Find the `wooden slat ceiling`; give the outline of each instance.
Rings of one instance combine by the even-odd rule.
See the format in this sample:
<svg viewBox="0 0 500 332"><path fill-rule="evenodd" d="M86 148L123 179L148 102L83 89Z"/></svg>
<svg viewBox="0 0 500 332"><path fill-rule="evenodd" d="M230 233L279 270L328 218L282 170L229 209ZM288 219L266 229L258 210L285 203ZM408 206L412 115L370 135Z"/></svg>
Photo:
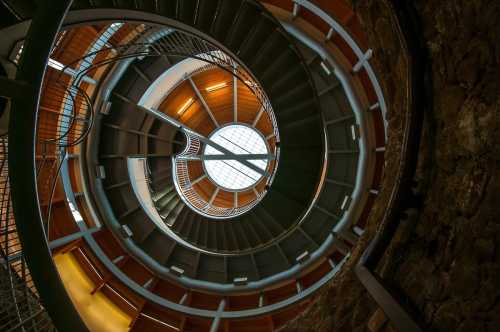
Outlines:
<svg viewBox="0 0 500 332"><path fill-rule="evenodd" d="M210 135L216 128L209 114L197 96L190 82L186 80L181 83L165 97L159 106L159 110L183 123L188 127L206 136ZM220 126L234 122L234 117L233 109L234 95L233 75L219 68L215 68L193 75L192 79L216 120ZM237 121L252 125L260 109L260 102L250 89L238 79L237 84ZM192 187L204 198L209 200L215 188L209 179L204 179ZM220 190L214 201L216 206L225 207L232 207L234 203L234 193ZM273 129L272 124L268 116L263 113L255 127L265 136L271 134ZM194 161L189 163L189 174L192 181L196 179L204 173L201 163ZM256 198L253 190L238 193L239 205L247 203ZM191 97L195 101L183 113L179 114L179 110ZM205 89L220 83L227 83L224 87L210 92ZM256 187L259 193L264 190L265 182L261 181ZM270 148L274 151L275 139L269 140Z"/></svg>

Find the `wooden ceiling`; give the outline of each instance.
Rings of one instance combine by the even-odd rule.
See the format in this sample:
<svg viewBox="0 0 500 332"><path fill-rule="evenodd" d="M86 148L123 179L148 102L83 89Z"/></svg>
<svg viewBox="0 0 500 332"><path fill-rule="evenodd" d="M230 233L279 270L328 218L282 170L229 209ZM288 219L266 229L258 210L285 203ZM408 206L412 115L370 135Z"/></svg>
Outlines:
<svg viewBox="0 0 500 332"><path fill-rule="evenodd" d="M234 122L234 82L233 75L219 68L213 68L194 75L190 77L208 107L208 111L200 99L189 80L183 81L166 96L159 106L159 110L176 119L195 131L208 137L217 128L209 113L210 110L219 127ZM253 92L241 81L237 80L236 90L237 94L237 122L253 125L260 110L260 102ZM216 189L216 187L207 177L197 183L193 187L203 199L209 200ZM267 114L262 113L254 127L266 137L273 132L273 126ZM214 200L214 205L221 207L232 207L234 203L234 193L220 190ZM200 161L190 161L189 166L189 175L192 182L204 174L204 170ZM250 202L257 197L255 192L252 189L238 193L238 202L240 206ZM266 182L262 180L256 187L258 193L262 193ZM213 91L206 91L210 87L223 83L227 85ZM193 102L185 111L179 112L182 107L192 98ZM268 142L273 151L275 147L275 141L272 137Z"/></svg>

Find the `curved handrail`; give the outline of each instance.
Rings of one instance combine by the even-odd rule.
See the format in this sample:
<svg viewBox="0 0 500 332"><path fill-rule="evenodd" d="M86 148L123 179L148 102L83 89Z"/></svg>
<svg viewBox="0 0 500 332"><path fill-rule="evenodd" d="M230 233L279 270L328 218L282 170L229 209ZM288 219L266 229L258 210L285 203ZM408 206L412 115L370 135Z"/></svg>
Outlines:
<svg viewBox="0 0 500 332"><path fill-rule="evenodd" d="M39 114L40 119L38 124L37 139L42 141L46 144L54 144L60 147L69 147L77 145L83 141L90 131L94 120L94 113L91 100L85 90L80 87L78 82L65 83L61 72L56 80L46 80L43 85L41 106ZM41 126L40 123L45 112L58 113L58 119L57 124L53 125L49 123ZM51 109L55 106L60 109Z"/></svg>
<svg viewBox="0 0 500 332"><path fill-rule="evenodd" d="M273 134L279 142L279 133L277 123L270 100L265 92L252 74L245 70L243 66L234 58L227 54L214 44L208 41L188 32L176 29L173 33L165 34L161 31L155 32L154 30L148 38L154 42L136 42L101 48L95 51L88 53L66 65L63 71L67 70L78 63L85 62L89 63L88 59L95 59L98 54L108 53L112 50L115 55L111 57L108 57L103 60L91 62L90 65L75 74L75 82L81 82L87 73L97 68L111 64L125 59L141 57L157 57L165 55L177 56L194 58L216 66L228 72L234 76L252 92L257 98L273 125ZM147 30L140 32L145 34ZM154 36L158 33L158 37Z"/></svg>
<svg viewBox="0 0 500 332"><path fill-rule="evenodd" d="M33 19L26 39L22 57L16 76L16 82L26 82L26 95L12 99L9 123L10 148L9 153L9 178L11 185L12 201L18 234L23 245L23 251L37 289L45 307L58 329L65 331L88 331L73 305L61 281L51 256L42 222L39 203L37 199L37 190L35 174L35 132L41 87L48 58L57 32L60 28L64 17L72 1L58 1L56 2L42 2L38 3L36 15Z"/></svg>
<svg viewBox="0 0 500 332"><path fill-rule="evenodd" d="M296 276L300 274L298 273L304 269L298 267L298 263L297 266L297 267L293 269L293 275L287 275L287 278L290 279L294 276ZM313 256L316 262L318 257ZM330 235L329 239L332 238ZM279 280L283 280L285 279L281 279ZM259 286L260 287L261 284L259 284ZM331 242L330 240L329 244ZM258 287L258 286L254 286L257 287ZM325 280L324 282L326 282ZM184 277L183 278L184 280Z"/></svg>
<svg viewBox="0 0 500 332"><path fill-rule="evenodd" d="M194 188L189 176L189 172L188 161L182 157L197 156L201 143L197 136L186 133L187 142L184 150L175 156L172 156L172 171L173 183L183 202L193 210L206 217L219 219L232 218L240 215L250 210L260 202L263 194L260 194L255 198L244 205L236 207L220 207L214 205L202 198Z"/></svg>
<svg viewBox="0 0 500 332"><path fill-rule="evenodd" d="M179 303L168 299L156 294L146 287L136 282L110 260L102 250L95 240L90 234L85 234L86 241L103 264L113 275L118 280L129 286L132 291L137 294L162 307L186 314L200 317L213 318L220 317L226 319L240 319L249 318L271 313L285 309L289 306L300 302L310 297L318 290L327 284L341 269L350 256L348 255L343 258L336 264L330 263L330 270L318 280L308 287L305 287L295 294L276 303L260 306L257 304L252 308L235 311L229 310L221 310L223 311L195 308L186 303Z"/></svg>
<svg viewBox="0 0 500 332"><path fill-rule="evenodd" d="M311 255L311 258L306 263L294 265L290 272L282 274L275 278L266 278L265 283L255 283L251 282L246 286L225 285L221 290L218 284L207 282L198 282L189 278L184 276L178 280L183 286L192 287L208 290L222 291L227 294L231 292L235 292L246 290L253 290L260 286L275 284L297 275L311 265L312 262L317 262L321 254L327 252L329 247L331 249L335 241L333 236L329 236L327 241L322 245L320 250ZM147 265L152 267L154 271L170 279L172 278L177 281L176 277L169 273L169 269L164 266L158 266L139 249L133 245L133 241L127 238L124 242L124 246L130 250L136 258L143 261ZM110 213L111 209L100 188L95 192L103 202L104 215L107 217L113 228L116 224L116 218ZM112 15L108 17L113 17L114 13L105 11L100 14L101 10L98 10L90 16L103 19L103 15ZM85 12L85 18L89 14L92 10L87 11L89 12ZM156 18L150 17L151 21L154 22ZM134 11L128 11L127 15L131 14ZM302 64L305 66L305 59ZM161 21L160 24L166 23Z"/></svg>
<svg viewBox="0 0 500 332"><path fill-rule="evenodd" d="M41 326L54 327L47 313L41 305L37 290L31 282L30 284L31 274L25 260L22 246L17 231L15 221L13 214L9 182L8 178L9 174L8 165L8 134L0 136L0 208L1 212L0 217L0 298L2 298L2 312L7 314L2 319L2 328L14 331L25 326Z"/></svg>
<svg viewBox="0 0 500 332"><path fill-rule="evenodd" d="M148 42L138 42L137 37L134 42L121 45L106 47L90 52L66 65L62 71L66 71L80 63L89 64L74 74L74 84L78 85L83 80L87 73L101 67L106 66L127 59L139 57L155 57L166 55L189 57L206 62L207 66L200 68L199 70L215 66L228 72L242 82L255 95L272 124L273 134L278 142L280 137L276 120L270 101L267 95L251 74L238 65L238 61L224 52L214 44L195 35L179 30L173 30L169 33L164 34L164 29L157 31L152 28L146 28L140 24L141 35L148 33ZM189 178L187 162L181 160L178 156L172 159L172 168L174 181L177 191L185 203L206 217L225 218L232 218L248 211L256 205L265 193L260 195L253 200L243 206L227 208L217 207L204 200L192 187ZM187 148L191 148L191 142L200 142L195 136L187 134ZM94 61L99 54L106 54L113 50L113 56L104 57L104 60ZM279 147L275 151L278 157L273 165L273 170L277 170L279 159ZM272 171L267 183L271 184L274 179L275 172Z"/></svg>
<svg viewBox="0 0 500 332"><path fill-rule="evenodd" d="M376 94L378 102L384 120L385 138L387 141L388 134L387 107L380 84L378 82L377 77L372 67L369 62L369 60L372 54L371 48L364 52L348 31L330 15L321 9L321 8L310 1L306 0L291 0L297 5L305 8L328 24L336 33L338 33L354 52L359 62L354 67L358 67L356 72L363 68L366 70L371 84ZM353 73L355 71L353 67Z"/></svg>
<svg viewBox="0 0 500 332"><path fill-rule="evenodd" d="M383 218L378 225L383 225L377 232L367 247L355 268L356 276L398 329L403 331L421 332L422 330L416 322L398 303L384 285L382 280L375 276L376 265L380 262L398 227L399 222L407 209L412 208L417 205L418 199L414 193L414 177L416 170L423 123L423 110L429 107L428 101L431 100L429 90L431 85L425 82L428 68L425 43L422 39L421 32L416 15L409 4L400 4L394 7L393 19L397 24L398 34L402 44L406 45L409 62L408 74L410 86L407 93L409 104L404 125L400 161L395 180Z"/></svg>
<svg viewBox="0 0 500 332"><path fill-rule="evenodd" d="M232 317L231 314L227 314L226 316L228 317ZM330 278L328 278L330 277L326 278L324 282L328 281ZM303 297L300 297L300 299L303 299ZM260 310L263 312L264 310L265 309ZM236 313L235 316L236 318Z"/></svg>

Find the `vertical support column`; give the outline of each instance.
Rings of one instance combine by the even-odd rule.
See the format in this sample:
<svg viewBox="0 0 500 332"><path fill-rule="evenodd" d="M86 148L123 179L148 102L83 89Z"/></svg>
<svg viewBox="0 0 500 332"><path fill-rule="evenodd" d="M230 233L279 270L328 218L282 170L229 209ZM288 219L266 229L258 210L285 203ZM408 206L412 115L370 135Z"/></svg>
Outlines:
<svg viewBox="0 0 500 332"><path fill-rule="evenodd" d="M331 258L328 258L328 262L331 268L334 269L336 268L336 265Z"/></svg>
<svg viewBox="0 0 500 332"><path fill-rule="evenodd" d="M216 119L213 113L208 105L205 100L198 88L194 82L191 77L187 77L187 80L190 82L191 86L197 97L200 101L216 127L218 128L219 124Z"/></svg>
<svg viewBox="0 0 500 332"><path fill-rule="evenodd" d="M233 117L233 121L236 122L238 121L238 101L237 103L238 97L238 80L236 74L236 68L234 68L233 73Z"/></svg>
<svg viewBox="0 0 500 332"><path fill-rule="evenodd" d="M296 288L297 294L301 293L303 289L303 288L302 284L300 280L297 280L296 283Z"/></svg>
<svg viewBox="0 0 500 332"><path fill-rule="evenodd" d="M62 24L64 18L71 5L72 0L62 0L58 1L38 1L36 13L33 19L24 45L24 49L15 80L22 82L27 82L31 85L29 94L19 98L13 98L10 115L9 132L9 165L12 200L17 230L23 246L23 252L31 272L32 278L46 309L58 330L65 331L88 331L65 290L51 256L43 227L37 196L35 172L35 132L40 93L46 65L57 34Z"/></svg>
<svg viewBox="0 0 500 332"><path fill-rule="evenodd" d="M221 313L225 310L226 300L224 299L223 298L219 304L217 311L216 316L213 321L210 330L210 332L217 332L217 331L219 327L221 318L220 319Z"/></svg>
<svg viewBox="0 0 500 332"><path fill-rule="evenodd" d="M189 293L187 292L185 292L179 302L179 304L184 305L184 302L185 304L188 298Z"/></svg>
<svg viewBox="0 0 500 332"><path fill-rule="evenodd" d="M216 188L213 193L207 205L207 208L210 207L218 194L220 189L221 188L217 187Z"/></svg>
<svg viewBox="0 0 500 332"><path fill-rule="evenodd" d="M293 7L292 15L292 19L298 18L297 17L300 9L300 5L298 3L294 2Z"/></svg>
<svg viewBox="0 0 500 332"><path fill-rule="evenodd" d="M252 124L252 127L255 127L257 123L262 115L264 111L264 107L261 107L257 114L256 115Z"/></svg>
<svg viewBox="0 0 500 332"><path fill-rule="evenodd" d="M376 102L376 103L372 105L369 107L369 111L373 111L380 108L380 106L379 102Z"/></svg>
<svg viewBox="0 0 500 332"><path fill-rule="evenodd" d="M325 37L325 42L328 41L330 41L333 37L335 33L335 30L332 28L331 27Z"/></svg>

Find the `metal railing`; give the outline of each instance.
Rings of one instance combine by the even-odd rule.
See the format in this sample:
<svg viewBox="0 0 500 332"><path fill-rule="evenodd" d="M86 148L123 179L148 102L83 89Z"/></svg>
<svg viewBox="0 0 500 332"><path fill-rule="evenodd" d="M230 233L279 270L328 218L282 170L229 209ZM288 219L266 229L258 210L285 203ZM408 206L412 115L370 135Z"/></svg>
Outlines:
<svg viewBox="0 0 500 332"><path fill-rule="evenodd" d="M250 73L244 69L244 66L213 43L199 37L180 30L162 27L161 28L140 24L135 27L131 37L122 44L114 45L103 42L101 47L75 59L62 68L62 72L71 72L73 85L78 87L90 74L102 67L111 65L117 62L131 58L158 57L164 55L198 59L208 64L191 73L191 76L205 70L217 67L228 72L235 77L253 93L259 102L263 112L271 122L275 139L279 143L279 134L276 119L269 99L260 85ZM172 158L172 168L174 181L177 191L185 203L205 216L223 218L234 217L248 211L259 202L264 194L259 194L256 198L242 206L228 208L215 206L204 199L195 191L189 178L187 161L181 160L177 157ZM199 139L194 135L186 134L187 140L186 150L182 154L183 156L197 154L199 147ZM276 151L277 158L276 162L272 163L272 170L278 169L279 147ZM269 185L273 180L275 172L271 171L272 176L267 180ZM46 213L50 226L50 207ZM70 127L68 122L63 128ZM57 171L57 167L52 168Z"/></svg>
<svg viewBox="0 0 500 332"><path fill-rule="evenodd" d="M15 79L3 79L12 87L6 96L12 100L9 118L9 134L1 138L0 164L1 168L0 192L1 196L0 241L0 309L2 313L0 320L0 331L56 331L55 324L60 330L86 331L85 326L75 309L60 279L48 247L49 225L52 204L55 196L59 173L69 151L76 151L76 146L83 141L92 126L93 116L92 104L84 85L93 81L87 79L79 81L73 79L73 75L78 68L62 67L51 57L63 38L64 32L57 35L71 1L40 3L33 18L20 55ZM47 61L53 69L47 70Z"/></svg>
<svg viewBox="0 0 500 332"><path fill-rule="evenodd" d="M91 128L93 120L93 109L91 100L85 91L74 82L69 84L64 82L62 74L61 73L57 80L48 80L44 82L41 95L40 110L38 116L37 139L46 144L54 144L61 147L68 147L77 145L84 140Z"/></svg>
<svg viewBox="0 0 500 332"><path fill-rule="evenodd" d="M36 149L36 172L38 188L38 196L47 236L50 237L50 224L52 213L52 208L61 169L71 148L76 146L82 142L88 134L92 126L93 120L93 107L89 95L75 81L66 83L63 75L61 72L58 78L45 80L43 84L40 101L37 124Z"/></svg>
<svg viewBox="0 0 500 332"><path fill-rule="evenodd" d="M41 80L33 84L37 91L43 89L38 117L37 151L41 153L41 158L36 162L26 163L25 167L18 167L14 182L18 187L16 195L18 222L24 227L24 240L28 245L31 262L41 277L43 270L39 266L46 266L51 284L40 288L44 292L44 299L49 302L54 319L58 318L60 326L77 326L72 330L79 331L80 323L74 316L61 314L66 311L72 314L70 307L57 307L57 303L63 302L60 281L53 277L57 274L50 261L50 254L43 251L37 257L34 244L40 245L39 251L46 249L46 240L38 231L39 223L45 219L45 235L49 236L50 211L61 166L68 153L67 149L73 147L84 140L92 125L92 111L89 97L81 86L95 69L123 59L140 56L158 56L168 54L195 57L229 71L245 84L258 98L273 124L275 137L279 142L279 134L269 100L252 76L239 66L228 56L219 50L202 49L202 53L192 53L193 48L197 50L196 37L186 35L186 39L176 37L179 48L175 50L166 50L160 45L160 53L156 49L158 42L144 44L134 43L98 51L86 58L78 60L87 65L76 67L77 62L67 65L61 70L61 74L70 72L73 77L70 84L64 84L59 80L45 82L43 88ZM30 287L29 272L26 267L24 259L16 260L21 265L9 265L8 273L10 282L8 291L19 299L18 290L30 290L28 303L34 310L18 310L22 300L14 300L17 310L13 314L18 320L11 320L6 330L49 330L54 329L44 309L39 302L35 290ZM271 305L246 310L241 313L221 310L216 312L198 310L193 312L201 316L229 318L240 317L251 317L280 310L311 295L337 273L344 261L342 261L320 280L309 287L302 289L295 295L290 298ZM36 120L31 120L24 126L20 124L22 116L36 111L38 101L34 97L32 101L17 100L13 110L28 110L20 114L13 113L15 120L11 128L34 130ZM20 166L23 158L32 161L34 151L30 149L23 152L23 148L32 148L34 132L29 132L26 138L21 140L20 135L16 134L16 157L12 164ZM41 61L34 61L35 65L25 66L18 79L26 79L35 74L41 76L44 69L39 66ZM28 224L33 221L36 229L30 237L39 241L30 245L28 239ZM46 13L39 18L38 26L50 20L49 9L45 8ZM197 153L199 147L191 141L185 153ZM27 198L28 214L22 212L23 194ZM44 97L50 97L55 101L55 105L44 106ZM93 61L99 58L99 52L109 52L111 59L107 57L103 60ZM36 177L29 176L24 181L20 177L33 171L36 166ZM36 58L33 47L28 43L28 56ZM45 205L49 208L40 217L38 207ZM62 19L64 8L56 10L55 16ZM56 299L52 300L49 292L56 286ZM56 115L54 120L44 122L44 116L50 118L52 113ZM15 286L20 273L21 287ZM3 262L9 263L10 255L6 255ZM13 234L7 226L5 234ZM29 199L38 195L38 202ZM170 44L167 40L168 45L175 45L173 36ZM143 45L148 45L143 53L141 49ZM35 181L41 181L38 190ZM38 265L35 261L40 256L41 261ZM22 185L26 185L27 190L21 190ZM5 208L10 211L9 202ZM38 38L40 33L32 34ZM40 277L39 286L44 279ZM44 40L41 47L48 42Z"/></svg>
<svg viewBox="0 0 500 332"><path fill-rule="evenodd" d="M425 57L422 53L425 48L418 44L420 40L419 28L415 26L417 21L409 9L410 5L401 4L394 7L398 15L390 18L395 22L401 43L407 47L406 51L410 59L408 76L411 86L407 89L410 106L406 114L408 118L405 122L404 135L400 166L396 175L396 181L383 220L379 223L385 227L378 231L363 254L355 269L355 273L360 281L397 328L402 331L422 331L418 325L400 304L388 287L375 271L378 264L390 243L402 216L409 212L416 199L412 187L413 177L417 163L418 148L422 117L422 104L430 98L421 95L425 89L423 82L425 70L422 62ZM325 39L330 39L334 34L338 34L350 47L358 60L350 70L354 75L364 69L378 101L369 107L371 109L380 108L383 117L386 140L388 131L388 123L386 117L387 109L381 88L374 71L369 61L373 54L371 48L363 51L354 38L344 26L328 13L323 10L319 4L306 0L293 0L295 17L300 10L307 10L326 23L331 27Z"/></svg>
<svg viewBox="0 0 500 332"><path fill-rule="evenodd" d="M51 127L39 127L39 149L43 149L42 158L37 168L38 179L44 181L50 180L55 182L44 183L42 187L49 190L39 192L39 204L43 205L44 199L48 199L47 205L52 207L52 200L54 196L54 188L60 168L60 163L65 160L67 154L66 148L73 146L81 142L77 137L84 137L86 130L81 129L86 126L90 126L89 121L85 122L78 111L73 111L72 121L67 119L64 105L68 103L74 106L79 105L85 105L87 98L77 98L78 90L74 96L70 85L65 91L58 94L54 92L55 96L59 96L58 104L63 107L59 108L57 120L51 122ZM197 54L188 53L191 46L186 46L185 41L197 38L190 36L185 40L180 42L186 49L168 50L155 50L159 43L134 44L108 48L102 52L108 51L111 58L107 57L103 60L94 61L101 51L97 51L88 58L80 59L83 63L91 63L76 73L71 73L74 77L72 85L80 89L80 84L85 82L87 75L98 68L129 57L146 56L158 56L166 54L197 57L231 72L237 72L239 79L253 91L266 111L270 111L269 116L273 123L276 139L279 140L277 128L270 104L265 94L255 82L251 76L242 69L221 51L212 50ZM290 298L275 304L244 311L241 313L221 310L222 312L192 311L201 316L212 317L233 318L240 314L244 317L252 317L264 313L280 310L311 295L335 275L342 265L343 261L335 267L322 279L310 287L303 289L297 294ZM42 311L36 311L27 317L26 321L34 321L46 314ZM29 163L28 167L20 168L17 173L17 179L16 184L20 184L19 177L23 172L27 174L33 165ZM196 153L200 147L191 142L187 147L186 153ZM62 71L67 72L76 68L76 62L64 67ZM12 325L13 330L26 325L22 319L19 323ZM19 144L17 150L21 151L20 146L28 147L29 140ZM30 189L37 188L28 178L27 183ZM54 316L64 320L65 316L57 315L58 311L54 310ZM30 218L21 214L21 222L25 222ZM20 127L19 122L20 115L16 115L17 121L15 128ZM146 52L141 52L141 46L150 45L145 48ZM20 194L17 194L18 203L22 202ZM46 216L50 222L50 213L47 209ZM49 173L46 177L42 175L45 169ZM40 216L36 215L35 222L40 221ZM43 118L39 118L39 124L43 124ZM38 213L37 209L33 208L29 210ZM46 225L45 229L47 236L49 229ZM38 117L44 112L41 108ZM37 257L31 252L32 259ZM33 130L34 126L25 126ZM28 109L32 112L37 107ZM34 151L27 151L24 156ZM16 158L18 166L20 158ZM34 233L33 238L40 234ZM51 298L45 294L46 299ZM55 308L53 302L51 307Z"/></svg>
<svg viewBox="0 0 500 332"><path fill-rule="evenodd" d="M13 213L10 192L8 161L8 135L3 135L0 139L0 331L51 331L55 329L48 315L42 306L25 260Z"/></svg>
<svg viewBox="0 0 500 332"><path fill-rule="evenodd" d="M192 76L210 69L219 68L228 72L239 80L254 94L271 123L274 136L279 143L279 134L276 119L270 101L262 88L248 71L232 57L223 51L217 46L201 38L179 30L148 27L144 25L140 25L142 40L125 45L120 45L102 49L88 54L78 60L88 62L87 58L93 59L98 58L98 53L113 51L113 57L89 64L86 70L93 70L98 67L125 59L167 55L193 58L206 62L207 64L185 75ZM186 133L186 149L180 154L172 158L172 172L175 186L182 200L189 206L203 215L209 217L224 218L238 216L248 211L256 205L262 197L262 193L244 205L236 207L219 207L210 203L194 190L189 175L188 162L180 157L193 156L199 152L200 142L197 136ZM276 162L272 164L272 169L276 170L279 157L279 147L276 151L277 157ZM76 74L76 80L81 80L86 72ZM268 185L272 182L275 172L271 171L272 176L268 180ZM171 91L182 82L180 81L172 87Z"/></svg>
<svg viewBox="0 0 500 332"><path fill-rule="evenodd" d="M329 40L333 34L338 34L354 53L358 61L351 69L353 74L359 73L362 69L366 70L370 83L376 95L377 103L370 106L374 108L380 108L383 118L383 122L385 133L384 139L387 140L388 134L387 130L388 126L387 115L387 107L381 87L379 83L375 72L369 61L373 54L373 50L371 49L362 50L362 49L349 31L344 27L342 23L338 21L328 13L323 10L320 6L309 0L292 0L294 5L294 12L298 13L303 8L319 18L331 28L326 36L326 40Z"/></svg>
<svg viewBox="0 0 500 332"><path fill-rule="evenodd" d="M184 203L194 210L205 216L218 218L233 217L240 215L250 210L260 201L262 194L257 195L257 197L241 206L235 207L223 207L217 206L203 198L193 187L193 184L190 178L188 162L185 157L195 156L199 154L201 143L199 138L195 135L189 133L185 135L187 139L185 149L175 156L172 156L172 170L173 182L177 191Z"/></svg>
<svg viewBox="0 0 500 332"><path fill-rule="evenodd" d="M269 98L255 78L245 69L244 65L212 43L195 35L176 29L159 28L142 24L136 27L137 37L121 45L108 45L95 51L90 52L66 65L65 70L73 67L78 63L86 63L84 70L74 73L75 81L80 83L88 73L100 67L108 65L124 59L165 56L173 56L197 59L216 66L234 76L246 86L257 98L273 125L273 134L279 142L279 134L276 119ZM106 53L106 57L99 56Z"/></svg>
<svg viewBox="0 0 500 332"><path fill-rule="evenodd" d="M395 298L393 290L376 272L377 267L389 246L401 220L408 218L418 218L419 197L415 193L415 183L414 178L417 167L423 120L423 113L429 106L432 94L429 90L432 85L425 82L428 68L425 42L422 38L421 29L418 23L417 15L412 5L408 3L394 4L391 14L391 21L395 26L400 42L404 47L408 57L408 66L407 73L409 85L405 91L408 102L408 109L406 110L399 166L395 175L395 184L392 190L380 227L364 252L355 268L355 274L371 296L379 305L397 329L401 331L418 332L424 331L420 328L421 320L409 314L406 308L401 305L401 298Z"/></svg>

